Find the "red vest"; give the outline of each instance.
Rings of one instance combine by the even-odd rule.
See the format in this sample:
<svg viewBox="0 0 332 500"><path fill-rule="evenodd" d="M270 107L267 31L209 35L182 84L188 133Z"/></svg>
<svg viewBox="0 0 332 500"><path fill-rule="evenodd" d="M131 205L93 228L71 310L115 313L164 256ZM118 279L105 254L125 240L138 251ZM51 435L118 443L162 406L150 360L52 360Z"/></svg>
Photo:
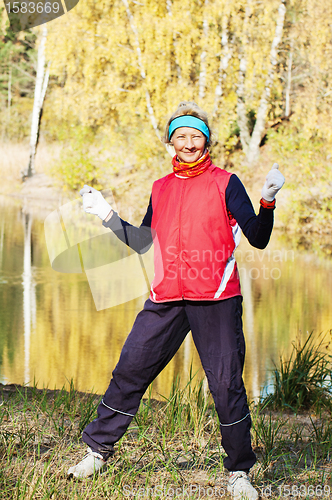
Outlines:
<svg viewBox="0 0 332 500"><path fill-rule="evenodd" d="M239 242L241 231L236 221L228 217L225 200L225 193L231 173L221 169L212 164L203 174L190 178L177 178L174 172L155 182L152 189L152 203L153 213L151 227L154 240L154 262L155 274L151 287L150 299L155 302L174 301L183 299L194 300L221 300L241 294L238 271L233 253Z"/></svg>

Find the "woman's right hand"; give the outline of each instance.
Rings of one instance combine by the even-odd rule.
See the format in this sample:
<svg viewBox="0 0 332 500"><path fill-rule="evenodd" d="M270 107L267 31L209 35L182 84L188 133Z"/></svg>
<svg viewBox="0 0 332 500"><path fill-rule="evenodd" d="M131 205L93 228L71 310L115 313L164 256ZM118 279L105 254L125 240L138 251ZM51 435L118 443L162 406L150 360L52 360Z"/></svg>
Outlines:
<svg viewBox="0 0 332 500"><path fill-rule="evenodd" d="M85 212L93 214L98 216L101 220L105 220L112 210L111 206L104 198L100 191L96 190L95 188L84 185L83 189L80 192L80 194L83 198L83 207Z"/></svg>

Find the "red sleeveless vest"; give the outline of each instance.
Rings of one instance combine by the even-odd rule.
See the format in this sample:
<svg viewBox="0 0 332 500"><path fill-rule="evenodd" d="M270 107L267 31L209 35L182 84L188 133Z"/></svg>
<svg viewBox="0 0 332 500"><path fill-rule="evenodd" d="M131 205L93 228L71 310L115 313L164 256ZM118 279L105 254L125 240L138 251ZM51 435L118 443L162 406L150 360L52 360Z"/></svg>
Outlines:
<svg viewBox="0 0 332 500"><path fill-rule="evenodd" d="M153 213L151 227L154 240L154 264L155 274L151 287L150 299L155 302L174 301L183 299L194 300L221 300L241 294L239 276L233 253L240 240L241 231L234 218L230 220L227 212L225 200L225 193L231 173L221 169L212 164L204 173L195 177L183 179L172 173L154 183L152 190L152 203Z"/></svg>

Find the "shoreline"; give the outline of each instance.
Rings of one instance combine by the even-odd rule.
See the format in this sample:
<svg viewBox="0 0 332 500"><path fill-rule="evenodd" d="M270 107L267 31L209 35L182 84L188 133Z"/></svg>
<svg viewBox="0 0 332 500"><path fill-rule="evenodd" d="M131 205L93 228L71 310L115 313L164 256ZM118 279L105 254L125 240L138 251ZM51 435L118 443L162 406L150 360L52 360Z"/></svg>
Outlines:
<svg viewBox="0 0 332 500"><path fill-rule="evenodd" d="M26 213L31 211L36 215L37 210L40 209L43 211L43 217L45 211L52 211L56 209L60 206L72 200L65 191L59 188L56 181L44 173L37 173L32 177L27 179L19 185L17 189L9 191L0 192L0 196L22 202L24 212Z"/></svg>

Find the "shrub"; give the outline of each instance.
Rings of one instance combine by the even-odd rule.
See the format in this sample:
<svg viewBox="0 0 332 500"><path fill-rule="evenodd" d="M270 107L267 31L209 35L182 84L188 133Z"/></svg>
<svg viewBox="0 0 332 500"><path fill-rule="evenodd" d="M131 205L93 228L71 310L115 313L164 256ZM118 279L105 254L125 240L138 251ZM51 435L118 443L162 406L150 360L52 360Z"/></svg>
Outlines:
<svg viewBox="0 0 332 500"><path fill-rule="evenodd" d="M93 142L94 136L91 130L83 127L75 127L70 136L67 140L63 141L63 149L60 155L60 161L53 165L52 172L63 184L64 189L76 191L82 188L84 184L88 184L100 190L101 186L97 180L100 175L96 160L92 155L90 151L90 147Z"/></svg>

